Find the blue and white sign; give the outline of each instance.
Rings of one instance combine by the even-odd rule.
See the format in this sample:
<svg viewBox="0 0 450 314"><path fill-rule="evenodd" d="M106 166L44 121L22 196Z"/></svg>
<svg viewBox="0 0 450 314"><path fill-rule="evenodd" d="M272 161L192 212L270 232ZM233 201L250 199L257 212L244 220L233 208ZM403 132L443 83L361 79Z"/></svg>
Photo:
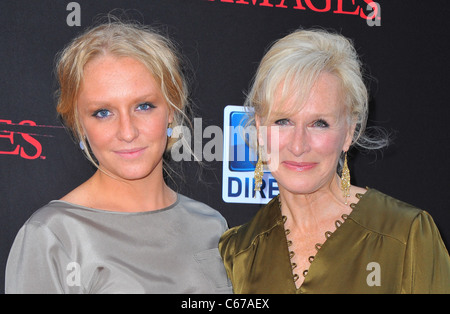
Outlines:
<svg viewBox="0 0 450 314"><path fill-rule="evenodd" d="M254 192L254 171L257 160L257 154L247 143L256 142L257 135L255 126L245 126L248 119L248 114L243 106L237 106L229 105L224 108L224 127L223 132L224 136L223 157L223 167L222 196L223 200L228 203L239 203L266 204L279 193L278 186L276 181L267 170L264 173L261 192Z"/></svg>

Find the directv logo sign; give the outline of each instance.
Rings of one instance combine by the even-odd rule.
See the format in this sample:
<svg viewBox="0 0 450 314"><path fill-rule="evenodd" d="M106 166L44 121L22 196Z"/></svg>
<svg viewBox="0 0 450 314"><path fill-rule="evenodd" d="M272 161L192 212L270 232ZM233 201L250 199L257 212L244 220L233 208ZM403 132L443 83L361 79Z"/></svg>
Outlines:
<svg viewBox="0 0 450 314"><path fill-rule="evenodd" d="M253 126L245 126L248 119L248 115L243 106L226 106L224 110L224 128L223 167L222 194L223 200L228 203L242 203L265 204L278 194L278 186L276 181L271 175L269 171L264 171L262 186L260 192L255 192L254 189L255 182L254 177L254 171L257 160L257 153L247 144L251 141L256 142L256 128Z"/></svg>

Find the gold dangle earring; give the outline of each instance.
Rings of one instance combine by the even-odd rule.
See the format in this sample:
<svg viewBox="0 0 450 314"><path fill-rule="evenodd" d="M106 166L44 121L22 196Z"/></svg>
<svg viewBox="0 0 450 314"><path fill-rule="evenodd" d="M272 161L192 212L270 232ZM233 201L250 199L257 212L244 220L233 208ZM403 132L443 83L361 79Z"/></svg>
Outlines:
<svg viewBox="0 0 450 314"><path fill-rule="evenodd" d="M343 195L345 199L345 203L347 206L348 202L348 198L350 195L350 185L351 187L350 178L350 173L347 162L347 152L345 152L345 156L344 163L342 171L341 180L341 189L343 193Z"/></svg>
<svg viewBox="0 0 450 314"><path fill-rule="evenodd" d="M258 144L258 159L257 163L255 167L254 176L255 184L254 191L256 192L261 190L263 174L264 174L263 169L263 164L262 159L261 148ZM254 197L256 197L256 193L254 195Z"/></svg>

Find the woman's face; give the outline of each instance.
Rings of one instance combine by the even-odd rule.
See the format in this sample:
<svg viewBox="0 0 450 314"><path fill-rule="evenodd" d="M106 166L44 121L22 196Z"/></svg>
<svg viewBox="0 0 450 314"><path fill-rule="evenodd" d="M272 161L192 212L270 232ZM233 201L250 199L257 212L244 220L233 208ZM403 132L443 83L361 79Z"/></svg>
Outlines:
<svg viewBox="0 0 450 314"><path fill-rule="evenodd" d="M269 119L264 123L267 127L259 128L259 139L264 145L267 150L268 166L281 189L285 189L296 194L309 194L329 185L336 176L336 170L341 151L347 151L351 143L354 127L348 125L346 110L341 100L339 80L332 74L322 73L313 88L306 102L293 114L289 116L282 115L288 110L292 112L291 108L298 106L295 98L291 98L283 105L276 101L273 108L276 118Z"/></svg>
<svg viewBox="0 0 450 314"><path fill-rule="evenodd" d="M77 100L77 108L80 122L86 138L101 168L114 175L126 180L136 180L145 178L153 175L162 176L162 157L166 147L168 124L172 122L172 115L159 87L149 70L140 62L132 58L110 56L106 55L92 60L85 65L84 76Z"/></svg>

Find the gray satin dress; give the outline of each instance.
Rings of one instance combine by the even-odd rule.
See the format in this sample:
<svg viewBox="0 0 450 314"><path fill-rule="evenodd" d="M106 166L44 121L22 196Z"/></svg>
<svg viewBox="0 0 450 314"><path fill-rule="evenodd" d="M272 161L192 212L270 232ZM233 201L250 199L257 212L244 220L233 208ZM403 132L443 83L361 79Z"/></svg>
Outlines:
<svg viewBox="0 0 450 314"><path fill-rule="evenodd" d="M20 230L11 249L7 264L5 289L6 293L177 293L232 293L231 285L228 279L217 247L220 236L227 230L227 223L220 213L206 205L179 194L176 202L169 207L155 211L132 213L113 212L88 208L61 201L54 201L35 212Z"/></svg>

